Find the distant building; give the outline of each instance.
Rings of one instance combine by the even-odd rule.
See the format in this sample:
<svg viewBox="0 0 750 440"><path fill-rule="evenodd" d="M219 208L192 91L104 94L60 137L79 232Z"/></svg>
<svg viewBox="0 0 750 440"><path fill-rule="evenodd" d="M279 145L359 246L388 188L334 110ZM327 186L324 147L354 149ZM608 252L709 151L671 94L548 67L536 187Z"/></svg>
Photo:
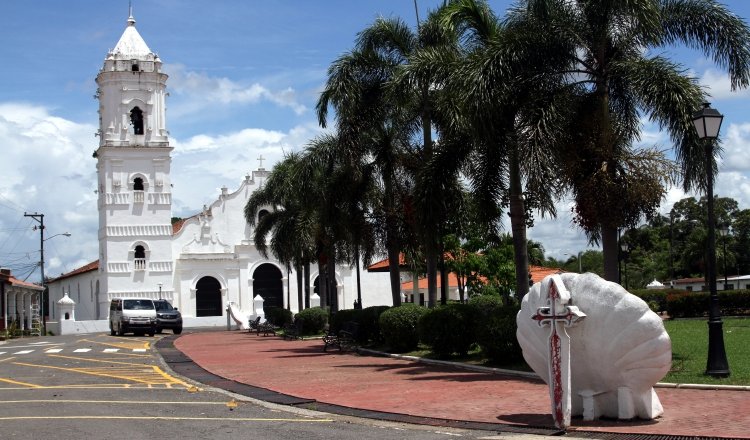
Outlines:
<svg viewBox="0 0 750 440"><path fill-rule="evenodd" d="M0 271L0 330L5 330L11 327L11 323L16 323L15 328L22 330L30 330L32 323L32 307L39 304L39 297L43 289L41 286L20 280L12 276L10 269L2 268Z"/></svg>
<svg viewBox="0 0 750 440"><path fill-rule="evenodd" d="M671 288L690 291L707 291L706 282L705 278L686 278L674 280L670 282ZM737 276L727 277L727 290L742 289L750 289L750 275L743 275L741 276ZM716 287L718 291L724 290L724 277L717 277L717 282Z"/></svg>

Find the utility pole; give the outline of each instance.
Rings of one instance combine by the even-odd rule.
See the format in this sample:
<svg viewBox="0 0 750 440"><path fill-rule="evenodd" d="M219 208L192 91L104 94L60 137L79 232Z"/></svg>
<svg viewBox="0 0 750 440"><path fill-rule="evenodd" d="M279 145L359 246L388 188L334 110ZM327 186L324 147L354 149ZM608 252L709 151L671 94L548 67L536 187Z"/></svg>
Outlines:
<svg viewBox="0 0 750 440"><path fill-rule="evenodd" d="M40 263L41 285L43 289L40 295L39 303L40 309L40 313L42 320L42 336L46 335L46 314L45 301L46 285L44 275L44 228L45 230L44 221L44 214L35 213L31 214L24 213L24 217L30 217L39 222L40 238Z"/></svg>

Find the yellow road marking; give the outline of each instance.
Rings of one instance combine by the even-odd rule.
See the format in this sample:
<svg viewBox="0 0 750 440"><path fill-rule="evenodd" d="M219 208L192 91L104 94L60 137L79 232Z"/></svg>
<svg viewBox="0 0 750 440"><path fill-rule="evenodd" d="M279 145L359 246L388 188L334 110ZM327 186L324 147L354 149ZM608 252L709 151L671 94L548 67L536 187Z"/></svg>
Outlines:
<svg viewBox="0 0 750 440"><path fill-rule="evenodd" d="M139 375L130 375L125 373L131 373L134 369L127 369L105 368L98 369L88 368L72 368L32 364L20 362L15 362L14 365L54 369L96 376L114 378L152 385L180 384L186 387L190 386L184 382L165 374L158 366L150 366L139 364L129 364L139 366L143 374ZM113 371L119 371L123 374L109 374Z"/></svg>
<svg viewBox="0 0 750 440"><path fill-rule="evenodd" d="M179 420L221 421L243 421L266 422L294 422L311 423L334 422L334 419L306 419L284 418L237 418L215 417L189 417L167 416L19 416L15 417L0 417L0 420L96 420L170 420L174 421Z"/></svg>
<svg viewBox="0 0 750 440"><path fill-rule="evenodd" d="M99 363L114 364L124 365L139 366L145 366L141 363L122 362L110 360L106 360L91 358L78 357L74 356L70 356L55 354L50 354L49 357L54 357L67 359L78 360L89 362Z"/></svg>
<svg viewBox="0 0 750 440"><path fill-rule="evenodd" d="M16 385L21 385L26 387L35 388L41 388L41 386L33 384L17 381L12 380L8 379L0 378L0 382L4 382Z"/></svg>
<svg viewBox="0 0 750 440"><path fill-rule="evenodd" d="M4 359L0 359L0 362L5 362L10 360L15 359L15 356L11 356L13 357L9 357Z"/></svg>

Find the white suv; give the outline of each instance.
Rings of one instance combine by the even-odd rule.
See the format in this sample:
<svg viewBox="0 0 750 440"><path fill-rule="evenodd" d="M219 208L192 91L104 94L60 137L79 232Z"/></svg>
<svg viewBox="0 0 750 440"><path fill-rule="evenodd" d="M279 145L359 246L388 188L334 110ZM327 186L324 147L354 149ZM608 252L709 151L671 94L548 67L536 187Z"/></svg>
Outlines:
<svg viewBox="0 0 750 440"><path fill-rule="evenodd" d="M138 298L113 298L110 303L109 324L111 335L118 335L122 336L126 333L131 332L137 335L142 335L146 333L150 336L154 336L156 329L156 311L154 303L152 299Z"/></svg>

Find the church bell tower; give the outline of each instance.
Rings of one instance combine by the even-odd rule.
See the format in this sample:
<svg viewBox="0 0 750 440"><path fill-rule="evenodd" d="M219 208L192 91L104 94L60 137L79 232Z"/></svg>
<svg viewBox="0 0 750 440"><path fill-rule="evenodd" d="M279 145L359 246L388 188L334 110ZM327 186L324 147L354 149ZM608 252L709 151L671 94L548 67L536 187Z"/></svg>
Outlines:
<svg viewBox="0 0 750 440"><path fill-rule="evenodd" d="M108 53L96 78L99 107L99 146L95 153L97 160L99 228L99 267L102 292L106 292L109 299L116 296L130 296L172 299L172 280L173 264L171 246L172 229L171 220L170 148L166 126L166 87L167 75L161 71L162 63L158 55L151 51L136 29L131 10L125 30L114 49Z"/></svg>

